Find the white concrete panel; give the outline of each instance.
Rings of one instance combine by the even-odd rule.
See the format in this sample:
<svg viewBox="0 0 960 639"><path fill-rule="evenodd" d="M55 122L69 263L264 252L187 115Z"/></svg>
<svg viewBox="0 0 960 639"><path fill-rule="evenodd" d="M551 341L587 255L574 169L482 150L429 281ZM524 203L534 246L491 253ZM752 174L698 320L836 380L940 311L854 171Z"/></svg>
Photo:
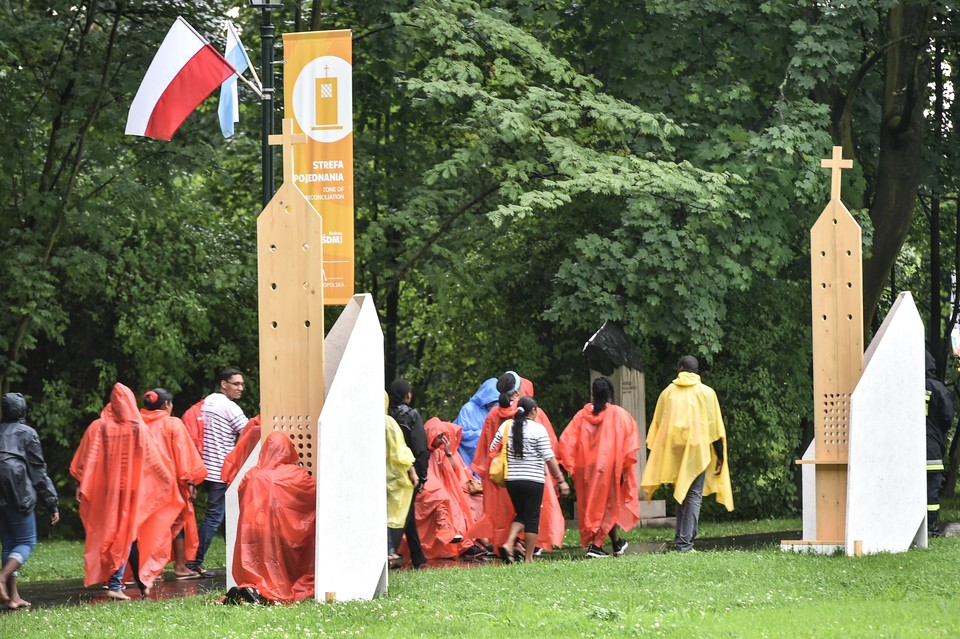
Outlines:
<svg viewBox="0 0 960 639"><path fill-rule="evenodd" d="M833 554L840 546L827 544L812 544L807 542L816 539L816 472L814 464L801 464L802 532L802 540L784 540L781 544L781 550L802 553ZM802 460L815 460L815 446L816 442L814 438L810 443L802 456Z"/></svg>
<svg viewBox="0 0 960 639"><path fill-rule="evenodd" d="M372 297L366 294L354 296L330 331L325 341L325 354L327 393L318 424L316 445L317 513L316 595L317 601L371 599L386 590L386 490L385 469L383 336Z"/></svg>
<svg viewBox="0 0 960 639"><path fill-rule="evenodd" d="M851 398L846 526L846 554L853 556L856 542L861 542L863 554L906 551L918 536L917 531L926 516L924 381L924 326L910 294L905 292L898 297L864 356L864 372Z"/></svg>
<svg viewBox="0 0 960 639"><path fill-rule="evenodd" d="M802 503L802 539L807 540L816 540L816 534L816 467L812 464L801 464ZM815 460L815 447L816 439L814 438L810 443L802 456L802 460Z"/></svg>
<svg viewBox="0 0 960 639"><path fill-rule="evenodd" d="M238 489L241 482L246 473L257 464L261 448L261 442L258 442L233 481L228 488L225 497L225 526L226 548L226 585L228 589L237 585L232 571L239 517Z"/></svg>

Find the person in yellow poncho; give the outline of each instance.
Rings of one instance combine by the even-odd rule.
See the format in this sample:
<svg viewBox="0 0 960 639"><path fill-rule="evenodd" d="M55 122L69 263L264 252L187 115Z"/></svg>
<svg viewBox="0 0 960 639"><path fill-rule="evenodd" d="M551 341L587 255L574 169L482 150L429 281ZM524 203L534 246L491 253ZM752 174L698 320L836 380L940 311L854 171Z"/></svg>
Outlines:
<svg viewBox="0 0 960 639"><path fill-rule="evenodd" d="M734 509L727 457L727 443L724 425L715 391L701 382L699 374L699 363L695 357L686 354L678 362L678 377L660 394L645 443L650 452L640 485L647 493L648 502L661 483L674 483L673 496L677 503L674 547L678 552L693 551L693 542L696 536L703 495L716 494L716 499L730 511Z"/></svg>
<svg viewBox="0 0 960 639"><path fill-rule="evenodd" d="M401 558L396 551L401 539L414 492L414 486L417 481L417 476L413 464L416 459L405 442L403 434L397 422L390 415L385 415L386 449L387 524L388 530L388 560L392 568L400 565ZM385 399L389 404L389 397Z"/></svg>

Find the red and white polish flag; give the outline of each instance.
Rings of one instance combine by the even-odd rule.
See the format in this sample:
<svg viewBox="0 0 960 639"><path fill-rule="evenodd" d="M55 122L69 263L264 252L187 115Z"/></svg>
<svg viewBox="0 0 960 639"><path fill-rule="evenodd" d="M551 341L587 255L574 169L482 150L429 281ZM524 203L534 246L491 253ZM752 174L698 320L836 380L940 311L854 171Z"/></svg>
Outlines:
<svg viewBox="0 0 960 639"><path fill-rule="evenodd" d="M182 17L178 17L164 39L148 69L129 110L125 133L169 141L178 128L194 109L233 73L233 69L216 49L196 32Z"/></svg>

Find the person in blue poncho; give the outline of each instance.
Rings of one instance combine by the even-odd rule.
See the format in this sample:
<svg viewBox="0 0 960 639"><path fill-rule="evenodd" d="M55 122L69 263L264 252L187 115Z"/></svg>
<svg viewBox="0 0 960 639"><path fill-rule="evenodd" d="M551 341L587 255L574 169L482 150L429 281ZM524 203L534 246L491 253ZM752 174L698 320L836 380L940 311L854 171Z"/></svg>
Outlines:
<svg viewBox="0 0 960 639"><path fill-rule="evenodd" d="M477 442L485 420L492 407L497 404L499 397L499 392L496 387L497 378L490 378L483 382L479 388L469 401L463 405L458 415L452 422L462 427L463 432L462 437L458 450L468 468L471 463L476 451Z"/></svg>

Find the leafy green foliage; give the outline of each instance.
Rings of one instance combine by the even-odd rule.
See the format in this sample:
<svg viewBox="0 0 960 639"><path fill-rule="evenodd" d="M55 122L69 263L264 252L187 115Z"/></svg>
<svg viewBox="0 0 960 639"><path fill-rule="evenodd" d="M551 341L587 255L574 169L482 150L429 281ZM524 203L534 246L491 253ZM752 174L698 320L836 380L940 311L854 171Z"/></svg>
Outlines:
<svg viewBox="0 0 960 639"><path fill-rule="evenodd" d="M895 234L890 217L910 223L911 200L876 195L897 176L918 181L923 205L940 197L944 238L956 239L957 108L927 119L922 161L898 162L885 133L896 98L885 87L888 60L906 40L890 30L934 4L860 0L838 6L824 2L667 1L389 0L378 3L315 3L312 16L300 4L272 13L281 33L313 24L354 30L357 289L374 295L386 334L388 376L412 379L423 413L451 419L483 380L512 368L535 382L538 398L559 430L587 398L587 366L581 346L605 320L621 320L645 363L649 407L682 353L698 354L728 418L737 516L795 512L794 465L809 417L808 230L829 198L829 173L819 166L837 140L855 154L855 168L843 175L843 199L862 226L867 254ZM180 13L218 45L222 1L69 4L63 1L0 3L0 77L5 87L0 175L0 245L4 254L0 325L0 385L28 394L31 418L42 431L51 468L64 468L84 426L100 411L111 385L120 379L138 391L160 384L178 393L178 411L205 393L215 370L230 363L249 373L245 410L258 411L255 218L260 208L260 103L241 85L242 122L235 137L224 142L217 131L214 99L203 103L169 144L123 135L126 110L158 42ZM930 217L917 215L892 279L917 293L928 288ZM938 35L939 57L953 86L960 70L955 39ZM239 15L244 40L256 59L259 15L244 6ZM956 12L940 11L927 27L949 35ZM940 264L944 283L957 261L949 254ZM900 208L880 216L876 208L894 199Z"/></svg>

